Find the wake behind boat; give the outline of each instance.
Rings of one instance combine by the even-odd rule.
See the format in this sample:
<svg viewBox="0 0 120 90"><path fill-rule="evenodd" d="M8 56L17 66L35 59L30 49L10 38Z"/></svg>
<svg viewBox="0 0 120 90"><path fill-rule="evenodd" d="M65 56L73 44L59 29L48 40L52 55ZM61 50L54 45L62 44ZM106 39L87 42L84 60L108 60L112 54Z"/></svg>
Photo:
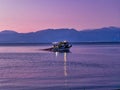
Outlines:
<svg viewBox="0 0 120 90"><path fill-rule="evenodd" d="M50 48L44 49L43 50L57 52L69 52L69 51L72 46L69 42L65 41L61 41L63 42L55 42L51 43L54 45Z"/></svg>

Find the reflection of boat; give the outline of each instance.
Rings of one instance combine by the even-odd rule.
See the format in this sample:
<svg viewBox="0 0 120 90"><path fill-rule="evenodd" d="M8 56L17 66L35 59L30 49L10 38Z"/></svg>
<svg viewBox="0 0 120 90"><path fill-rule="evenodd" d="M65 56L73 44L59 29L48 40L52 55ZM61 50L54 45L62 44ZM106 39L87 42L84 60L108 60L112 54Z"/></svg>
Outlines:
<svg viewBox="0 0 120 90"><path fill-rule="evenodd" d="M64 53L64 76L67 76L67 53Z"/></svg>
<svg viewBox="0 0 120 90"><path fill-rule="evenodd" d="M67 54L69 53L65 52L63 53L55 52L56 58L59 58L58 55L61 54L62 54L64 62L63 60L63 74L65 78L64 79L64 84L66 87L68 83L67 76L68 78L68 73L67 66L68 68L67 61ZM60 56L61 56L62 55L60 55ZM64 56L63 57L63 55L64 55Z"/></svg>
<svg viewBox="0 0 120 90"><path fill-rule="evenodd" d="M69 52L69 50L72 46L69 42L65 41L61 42L53 42L53 46L50 48L44 49L44 50L56 52Z"/></svg>

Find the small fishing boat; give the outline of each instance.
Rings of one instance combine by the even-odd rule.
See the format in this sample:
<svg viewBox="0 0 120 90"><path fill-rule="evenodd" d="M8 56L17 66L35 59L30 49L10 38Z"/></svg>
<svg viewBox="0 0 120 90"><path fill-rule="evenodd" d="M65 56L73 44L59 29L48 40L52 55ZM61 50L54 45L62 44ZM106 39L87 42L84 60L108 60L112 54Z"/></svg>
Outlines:
<svg viewBox="0 0 120 90"><path fill-rule="evenodd" d="M65 41L61 42L54 42L52 48L53 51L58 52L64 52L69 51L69 50L72 46L69 42Z"/></svg>
<svg viewBox="0 0 120 90"><path fill-rule="evenodd" d="M43 49L47 51L60 52L69 52L69 51L72 46L72 44L70 44L70 43L66 41L61 41L63 42L54 42L52 43L53 45L51 48Z"/></svg>

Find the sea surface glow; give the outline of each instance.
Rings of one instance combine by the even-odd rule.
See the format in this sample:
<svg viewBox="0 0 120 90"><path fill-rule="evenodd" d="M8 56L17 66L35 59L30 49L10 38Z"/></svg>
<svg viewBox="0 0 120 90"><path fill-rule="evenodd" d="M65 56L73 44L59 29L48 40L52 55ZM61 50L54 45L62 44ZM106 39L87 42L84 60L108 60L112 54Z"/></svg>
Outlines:
<svg viewBox="0 0 120 90"><path fill-rule="evenodd" d="M36 46L32 45L22 46L16 45L13 46L9 45L5 46L0 46L0 90L115 90L120 89L120 46L119 44L113 45L81 45L77 44L79 45L73 45L73 46L70 51L70 53L63 53L43 51L41 49L47 48L51 46L49 45L38 45Z"/></svg>

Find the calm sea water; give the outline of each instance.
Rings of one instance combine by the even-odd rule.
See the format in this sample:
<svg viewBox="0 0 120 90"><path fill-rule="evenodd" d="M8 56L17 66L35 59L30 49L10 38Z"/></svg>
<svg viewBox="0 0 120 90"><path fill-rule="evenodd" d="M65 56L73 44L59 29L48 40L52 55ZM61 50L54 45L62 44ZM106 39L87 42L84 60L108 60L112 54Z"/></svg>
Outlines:
<svg viewBox="0 0 120 90"><path fill-rule="evenodd" d="M116 90L120 89L120 45L73 45L73 46L70 53L57 53L44 51L40 50L44 48L50 47L49 45L45 46L41 45L37 46L12 46L6 45L8 46L0 46L0 90Z"/></svg>

